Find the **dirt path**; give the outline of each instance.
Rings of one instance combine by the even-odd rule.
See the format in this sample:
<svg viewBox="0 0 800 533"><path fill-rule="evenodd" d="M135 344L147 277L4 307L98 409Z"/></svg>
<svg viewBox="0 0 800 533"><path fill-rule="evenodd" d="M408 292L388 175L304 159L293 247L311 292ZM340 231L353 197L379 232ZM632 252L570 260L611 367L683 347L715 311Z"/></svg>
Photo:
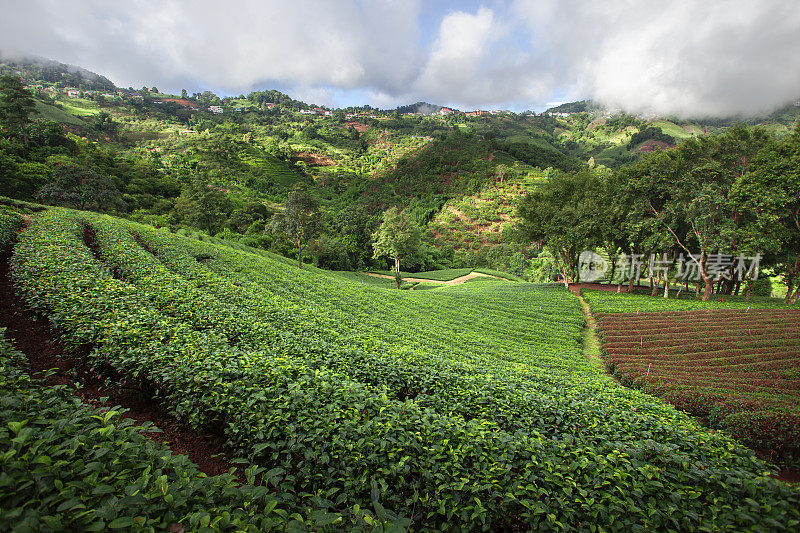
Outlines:
<svg viewBox="0 0 800 533"><path fill-rule="evenodd" d="M187 455L206 475L217 475L227 472L233 466L222 454L221 442L218 437L198 432L181 424L173 417L160 410L149 395L142 391L118 388L112 390L104 389L102 382L85 367L77 357L68 357L58 339L58 332L53 330L47 319L38 317L15 291L9 269L10 251L1 251L0 256L0 327L5 327L7 336L15 347L28 357L30 364L29 373L33 376L47 370L56 369L44 382L48 385L66 385L68 391L81 397L88 403L99 406L103 397L108 397L107 405L119 405L130 410L124 416L132 418L139 424L149 422L161 429L160 433L144 433L149 439L169 445L173 453ZM84 388L75 389L70 373L76 371L84 380Z"/></svg>
<svg viewBox="0 0 800 533"><path fill-rule="evenodd" d="M613 284L589 283L571 283L568 289L580 298L580 290L586 288L586 289L597 290L612 292L617 292L617 285ZM626 293L628 292L628 285L624 285L620 287L619 292Z"/></svg>
<svg viewBox="0 0 800 533"><path fill-rule="evenodd" d="M461 284L470 279L478 277L485 277L507 281L503 278L478 272L472 272L468 274L448 281L444 281L420 278L406 277L402 277L403 281L415 282L434 283L444 285L456 285ZM389 275L365 272L366 275L386 279L390 279L395 280L394 276Z"/></svg>
<svg viewBox="0 0 800 533"><path fill-rule="evenodd" d="M584 315L586 319L586 326L583 332L583 339L584 353L585 357L596 365L600 370L605 371L604 363L601 354L601 343L597 331L597 323L591 312L591 308L584 298L580 294L580 287L574 290L571 285L570 289L577 297L581 306Z"/></svg>

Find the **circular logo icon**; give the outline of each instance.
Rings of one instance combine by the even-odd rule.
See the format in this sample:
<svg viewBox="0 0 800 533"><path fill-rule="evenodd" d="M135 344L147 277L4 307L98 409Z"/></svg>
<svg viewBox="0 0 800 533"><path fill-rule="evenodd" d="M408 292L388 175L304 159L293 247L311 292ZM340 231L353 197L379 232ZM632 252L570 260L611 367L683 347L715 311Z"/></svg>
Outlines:
<svg viewBox="0 0 800 533"><path fill-rule="evenodd" d="M579 280L585 282L593 282L603 278L607 274L608 265L607 261L601 256L593 251L582 251L579 257Z"/></svg>

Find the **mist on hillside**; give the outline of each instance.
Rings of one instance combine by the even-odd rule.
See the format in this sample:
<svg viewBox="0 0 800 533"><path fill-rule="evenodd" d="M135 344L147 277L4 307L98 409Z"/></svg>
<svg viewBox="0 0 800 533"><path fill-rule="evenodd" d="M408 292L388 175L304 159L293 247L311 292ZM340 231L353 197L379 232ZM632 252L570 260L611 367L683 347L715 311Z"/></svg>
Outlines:
<svg viewBox="0 0 800 533"><path fill-rule="evenodd" d="M514 0L508 3L487 1L478 8L435 6L416 1L359 5L346 1L307 0L293 4L241 1L225 11L208 1L159 7L157 18L137 4L51 3L37 0L14 6L0 22L0 49L47 57L102 73L122 86L157 86L170 92L212 90L220 94L241 94L253 89L274 88L332 107L367 104L387 110L409 102L426 101L461 109L545 110L547 102L588 99L632 113L679 117L744 117L767 113L800 98L800 11L793 2L778 0L701 3L685 0L667 0L656 5L615 0L599 4L578 0Z"/></svg>

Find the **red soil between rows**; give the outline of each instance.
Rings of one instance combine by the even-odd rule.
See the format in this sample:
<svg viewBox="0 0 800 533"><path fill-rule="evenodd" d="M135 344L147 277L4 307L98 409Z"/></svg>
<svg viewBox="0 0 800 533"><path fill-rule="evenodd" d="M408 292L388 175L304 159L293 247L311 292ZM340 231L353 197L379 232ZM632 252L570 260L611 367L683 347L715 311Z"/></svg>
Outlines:
<svg viewBox="0 0 800 533"><path fill-rule="evenodd" d="M52 369L56 371L42 382L47 385L66 385L69 389L74 385L69 373L76 371L84 378L85 387L69 391L83 398L86 402L97 406L101 405L101 398L109 398L105 405L118 405L129 410L121 416L135 419L137 426L149 421L162 432L144 432L146 438L169 445L173 454L187 455L192 462L196 463L200 471L208 475L216 475L228 472L233 466L223 454L220 438L199 432L182 424L165 412L144 392L119 388L110 390L104 389L100 380L89 372L78 356L67 354L59 339L59 335L46 318L37 317L15 290L9 268L10 251L3 251L0 255L0 327L6 327L6 334L16 348L29 359L29 372L34 378L42 372ZM87 243L95 244L90 234Z"/></svg>
<svg viewBox="0 0 800 533"><path fill-rule="evenodd" d="M797 367L800 362L800 349L797 342L800 329L800 310L792 309L713 309L640 313L597 313L601 343L605 358L625 383L638 383L637 388L644 386L656 390L667 388L658 395L674 403L687 394L694 398L694 407L683 405L693 411L711 403L732 401L741 403L743 409L779 408L796 404L800 380L779 378L776 373ZM794 483L800 482L800 471L783 468L774 478ZM770 345L758 346L759 341Z"/></svg>

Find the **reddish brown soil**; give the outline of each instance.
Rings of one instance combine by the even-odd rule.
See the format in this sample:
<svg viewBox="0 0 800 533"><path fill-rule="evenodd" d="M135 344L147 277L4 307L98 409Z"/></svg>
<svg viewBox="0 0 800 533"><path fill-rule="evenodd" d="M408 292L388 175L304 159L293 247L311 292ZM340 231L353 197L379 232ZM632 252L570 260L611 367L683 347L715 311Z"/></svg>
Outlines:
<svg viewBox="0 0 800 533"><path fill-rule="evenodd" d="M371 127L363 123L355 122L347 122L347 126L352 126L357 132L362 133L368 131Z"/></svg>
<svg viewBox="0 0 800 533"><path fill-rule="evenodd" d="M577 296L581 295L580 294L580 290L585 288L586 289L608 291L612 291L616 292L618 286L614 284L586 283L573 283L569 285L569 290ZM623 285L620 290L620 292L628 292L628 285Z"/></svg>
<svg viewBox="0 0 800 533"><path fill-rule="evenodd" d="M654 140L651 139L640 145L636 150L636 152L642 153L655 151L657 147L665 150L675 146L666 142Z"/></svg>
<svg viewBox="0 0 800 533"><path fill-rule="evenodd" d="M49 385L60 384L71 388L74 384L68 372L76 371L82 376L86 385L82 388L71 391L90 403L100 406L101 398L108 397L107 405L119 405L129 410L124 416L132 418L139 424L150 422L162 431L144 434L151 440L168 444L174 454L184 454L199 467L201 471L209 475L223 474L234 466L222 454L220 439L216 436L201 433L181 424L173 417L158 408L150 396L142 391L126 389L105 390L100 380L89 372L78 357L66 354L58 339L59 335L45 318L38 317L15 291L9 272L9 251L3 251L0 255L0 327L7 327L6 333L16 348L28 357L30 364L30 374L34 375L50 369L56 369L44 382ZM98 250L92 235L87 233L87 238L94 251Z"/></svg>
<svg viewBox="0 0 800 533"><path fill-rule="evenodd" d="M301 152L297 154L297 158L305 162L306 164L320 166L331 166L336 165L336 162L329 157L325 155L312 152Z"/></svg>

